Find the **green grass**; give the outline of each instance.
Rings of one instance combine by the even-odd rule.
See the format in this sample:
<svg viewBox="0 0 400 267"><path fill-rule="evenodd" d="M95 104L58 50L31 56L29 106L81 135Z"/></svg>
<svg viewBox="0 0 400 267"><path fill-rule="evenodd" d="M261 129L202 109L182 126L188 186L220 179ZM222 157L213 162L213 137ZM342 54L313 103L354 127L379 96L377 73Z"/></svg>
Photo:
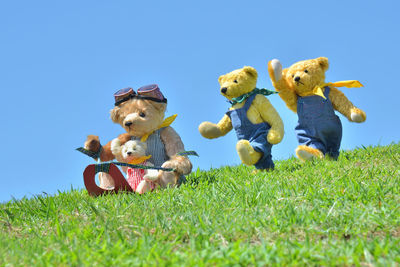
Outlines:
<svg viewBox="0 0 400 267"><path fill-rule="evenodd" d="M187 266L243 265L356 265L400 266L400 143L387 146L359 148L353 151L343 151L338 161L324 161L301 163L295 158L276 162L276 171L249 176L252 168L243 166L225 167L208 171L194 171L188 178L188 183L177 189L170 189L144 195L126 194L111 195L95 198L89 196L85 190L73 190L69 192L60 192L54 196L39 195L31 199L14 200L0 205L0 266L40 265L73 266L92 265L105 266L164 265Z"/></svg>

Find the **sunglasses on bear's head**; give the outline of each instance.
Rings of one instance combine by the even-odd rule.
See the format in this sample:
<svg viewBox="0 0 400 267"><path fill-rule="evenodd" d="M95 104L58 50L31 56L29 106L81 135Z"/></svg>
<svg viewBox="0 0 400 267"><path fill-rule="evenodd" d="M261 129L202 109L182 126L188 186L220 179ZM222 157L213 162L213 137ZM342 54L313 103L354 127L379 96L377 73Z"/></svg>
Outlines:
<svg viewBox="0 0 400 267"><path fill-rule="evenodd" d="M159 88L157 84L150 84L152 85L148 85L138 88L137 93L131 88L124 88L119 90L114 94L115 102L115 106L117 106L124 102L134 98L149 100L162 103L167 103L167 99L164 97Z"/></svg>

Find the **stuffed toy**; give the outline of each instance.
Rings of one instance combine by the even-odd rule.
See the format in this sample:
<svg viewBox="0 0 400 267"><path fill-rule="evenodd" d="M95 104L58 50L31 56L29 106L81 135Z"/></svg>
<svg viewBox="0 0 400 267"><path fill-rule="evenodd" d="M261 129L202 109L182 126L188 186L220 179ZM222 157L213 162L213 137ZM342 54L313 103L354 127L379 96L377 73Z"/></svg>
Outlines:
<svg viewBox="0 0 400 267"><path fill-rule="evenodd" d="M112 153L117 161L131 164L149 166L155 166L147 160L151 158L151 155L146 155L147 145L139 140L130 140L122 144L121 143L119 138L115 138L111 143L111 149ZM125 167L121 167L127 174L127 179L129 184L133 190L137 193L141 194L155 189L156 185L153 181L158 180L158 171L153 169L144 169Z"/></svg>
<svg viewBox="0 0 400 267"><path fill-rule="evenodd" d="M272 92L265 89L260 89L256 88L256 84L258 75L256 70L248 66L241 68L219 77L220 93L228 99L232 105L229 110L217 124L209 122L200 123L199 130L202 136L209 139L217 138L225 135L234 127L238 140L236 147L237 152L242 162L247 165L254 165L257 170L269 170L274 168L274 164L272 160L271 151L272 145L281 142L284 135L284 128L283 123L279 115L275 109L264 95L270 95Z"/></svg>
<svg viewBox="0 0 400 267"><path fill-rule="evenodd" d="M298 114L298 123L295 129L299 145L295 151L298 158L304 161L316 158L322 158L326 155L333 159L337 159L339 155L339 151L342 135L342 126L339 118L334 111L336 110L348 118L349 121L360 123L366 121L366 115L364 111L355 107L337 87L362 87L361 83L357 81L346 81L331 83L325 83L325 73L329 66L328 59L324 57L301 61L294 64L288 68L282 70L282 65L276 58L268 63L268 68L270 77L274 86L283 100L290 109Z"/></svg>
<svg viewBox="0 0 400 267"><path fill-rule="evenodd" d="M154 166L174 169L175 172L159 171L158 178L155 182L163 188L170 186L177 186L185 180L184 175L191 173L192 165L187 156L177 154L184 151L184 145L179 135L170 125L176 117L174 116L164 119L165 112L167 107L167 100L163 95L157 85L153 84L139 88L136 93L132 88L121 89L114 94L115 100L115 107L110 111L111 115L111 120L115 123L119 124L125 129L126 133L119 136L119 139L141 140L142 142L146 142L147 147L146 151L146 155L151 155L150 161ZM115 158L111 149L111 141L102 147L98 136L89 135L84 145L85 149L97 154L100 161L109 161ZM105 188L113 187L113 179L105 173L103 178L100 182L100 187Z"/></svg>

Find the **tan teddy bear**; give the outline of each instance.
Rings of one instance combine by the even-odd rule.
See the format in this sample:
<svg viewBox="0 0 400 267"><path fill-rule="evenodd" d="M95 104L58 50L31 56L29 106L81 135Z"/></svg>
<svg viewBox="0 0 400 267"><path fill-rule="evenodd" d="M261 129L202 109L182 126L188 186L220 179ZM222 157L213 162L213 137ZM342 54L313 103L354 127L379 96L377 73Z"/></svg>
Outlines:
<svg viewBox="0 0 400 267"><path fill-rule="evenodd" d="M239 141L236 146L237 152L242 162L247 165L255 165L256 169L261 170L267 170L275 168L272 160L271 151L272 145L280 142L284 135L284 128L283 123L279 115L275 109L264 95L272 93L265 89L260 89L256 88L258 74L254 68L247 66L240 69L235 70L227 74L220 76L218 80L221 86L220 91L233 105L223 117L218 124L207 122L200 123L199 130L203 137L211 139L225 135L234 127Z"/></svg>
<svg viewBox="0 0 400 267"><path fill-rule="evenodd" d="M147 145L139 140L130 140L122 144L119 138L114 138L111 143L111 149L114 156L117 161L132 164L138 164L151 167L155 165L148 161L151 157L151 155L146 155ZM133 190L137 193L141 194L155 189L157 185L153 182L158 179L158 171L153 169L145 169L126 167L121 167L127 174L127 179L129 184Z"/></svg>
<svg viewBox="0 0 400 267"><path fill-rule="evenodd" d="M157 182L161 187L174 186L180 184L183 180L185 175L191 173L192 165L189 159L185 156L177 155L177 153L184 151L184 146L180 137L173 128L169 124L173 122L173 118L164 119L167 104L167 100L160 91L157 85L150 85L139 88L137 93L131 88L121 89L114 94L115 100L115 107L110 111L112 121L119 124L128 132L117 137L121 140L140 140L147 143L146 154L152 156L149 160L154 166L175 169L175 172L171 172L159 171ZM85 143L84 148L98 154L101 161L109 161L115 158L111 149L111 141L101 147L98 136L89 135ZM107 188L113 185L113 179L108 175L104 175L104 177L100 182L100 187Z"/></svg>
<svg viewBox="0 0 400 267"><path fill-rule="evenodd" d="M366 118L365 112L355 107L337 87L358 87L363 86L357 81L345 81L333 83L325 83L325 73L329 66L328 59L324 57L319 58L301 61L294 64L288 68L282 70L282 65L276 58L268 63L269 74L273 84L280 96L292 111L297 112L299 120L296 128L296 132L299 144L296 150L296 155L303 161L315 158L323 158L325 154L336 160L339 155L339 151L342 135L342 126L339 118L334 111L335 109L346 117L352 122L364 122Z"/></svg>

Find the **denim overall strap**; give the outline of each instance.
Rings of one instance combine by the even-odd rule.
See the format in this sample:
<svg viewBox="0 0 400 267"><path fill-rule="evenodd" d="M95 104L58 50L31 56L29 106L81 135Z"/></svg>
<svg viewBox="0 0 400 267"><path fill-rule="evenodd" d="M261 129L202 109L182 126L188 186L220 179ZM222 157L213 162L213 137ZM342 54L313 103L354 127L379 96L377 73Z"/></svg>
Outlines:
<svg viewBox="0 0 400 267"><path fill-rule="evenodd" d="M242 108L243 109L247 112L256 96L258 95L256 94L254 94L250 96L246 101ZM246 117L247 119L247 116Z"/></svg>

